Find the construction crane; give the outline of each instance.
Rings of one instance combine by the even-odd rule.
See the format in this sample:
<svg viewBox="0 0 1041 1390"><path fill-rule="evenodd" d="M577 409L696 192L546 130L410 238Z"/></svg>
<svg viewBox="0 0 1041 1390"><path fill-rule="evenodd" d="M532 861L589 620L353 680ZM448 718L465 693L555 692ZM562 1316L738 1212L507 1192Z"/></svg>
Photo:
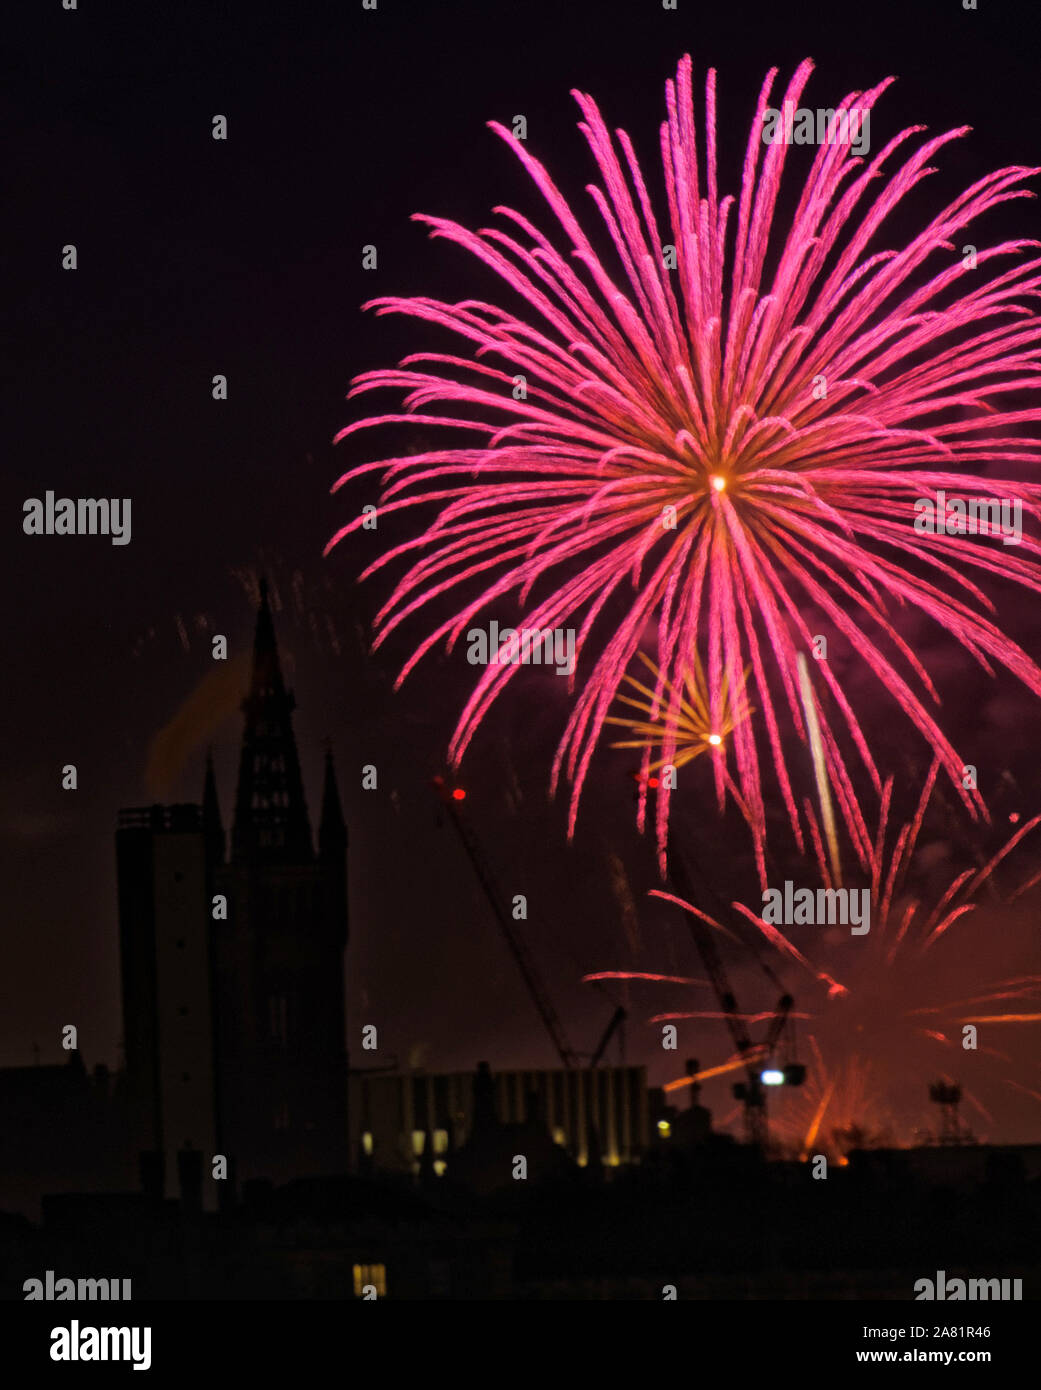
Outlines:
<svg viewBox="0 0 1041 1390"><path fill-rule="evenodd" d="M466 794L460 786L450 789L444 778L439 776L433 779L433 783L465 849L498 924L512 953L534 1003L565 1069L571 1070L581 1066L580 1055L572 1048L526 943L516 928L508 906L501 896L487 861L462 809ZM612 1038L617 1032L624 1049L624 1025L628 1012L619 1005L610 1020L589 1063L590 1071L599 1064Z"/></svg>
<svg viewBox="0 0 1041 1390"><path fill-rule="evenodd" d="M627 1017L627 1010L622 1006L618 1006L611 1018L589 1063L590 1070L594 1069L600 1062L613 1035L618 1031L620 1040L620 1050L624 1059L624 1024Z"/></svg>
<svg viewBox="0 0 1041 1390"><path fill-rule="evenodd" d="M782 1069L762 1065L763 1061L770 1063L789 1018L793 1003L792 996L784 991L779 999L764 1040L756 1044L750 1037L745 1019L739 1009L711 931L703 921L692 914L687 914L688 925L706 972L709 978L735 1047L745 1064L746 1080L734 1086L734 1097L743 1102L747 1140L750 1145L765 1151L768 1138L765 1084L801 1085L805 1077L805 1067L794 1062ZM670 853L669 877L676 895L699 907L686 866L678 851ZM764 961L759 963L773 982L781 987L780 982ZM764 1084L766 1075L776 1079Z"/></svg>
<svg viewBox="0 0 1041 1390"><path fill-rule="evenodd" d="M562 1024L551 1003L533 959L522 937L515 929L511 913L501 898L485 858L461 810L461 802L466 798L462 788L449 789L443 777L438 776L432 780L464 847L532 998L564 1067L569 1070L579 1065L578 1055L571 1047Z"/></svg>

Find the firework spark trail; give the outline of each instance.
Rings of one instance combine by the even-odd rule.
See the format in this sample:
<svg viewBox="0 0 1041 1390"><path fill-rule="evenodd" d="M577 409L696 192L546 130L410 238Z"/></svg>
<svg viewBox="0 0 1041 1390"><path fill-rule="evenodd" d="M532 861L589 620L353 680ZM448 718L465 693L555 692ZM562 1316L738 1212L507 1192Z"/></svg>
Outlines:
<svg viewBox="0 0 1041 1390"><path fill-rule="evenodd" d="M798 652L798 670L801 698L805 714L821 811L821 818L826 836L830 859L831 875L835 882L841 882L841 870L837 836L820 729L804 652ZM815 847L819 837L815 837Z"/></svg>
<svg viewBox="0 0 1041 1390"><path fill-rule="evenodd" d="M650 1024L679 1019L732 1019L749 1023L757 1023L771 1021L776 1017L776 1010L771 1010L750 1014L712 1010L672 1012L653 1015L648 1021ZM791 1019L811 1019L813 1015L802 1013L790 1013L786 1016Z"/></svg>
<svg viewBox="0 0 1041 1390"><path fill-rule="evenodd" d="M582 980L583 984L606 980L639 980L697 985L708 985L709 981L693 977L634 971L604 971L583 975Z"/></svg>
<svg viewBox="0 0 1041 1390"><path fill-rule="evenodd" d="M735 901L731 906L753 923L771 944L783 954L787 954L829 986L829 992L845 992L845 987L833 980L831 976L824 973L818 973L808 958L791 943L786 936L742 904ZM650 896L671 902L696 916L710 926L728 936L733 941L740 941L723 924L685 900L659 890L651 890Z"/></svg>
<svg viewBox="0 0 1041 1390"><path fill-rule="evenodd" d="M641 946L639 922L632 890L623 862L620 857L611 850L606 850L606 859L611 890L619 906L622 927L630 949L632 959L636 959Z"/></svg>
<svg viewBox="0 0 1041 1390"><path fill-rule="evenodd" d="M505 127L490 123L534 180L570 244L570 258L519 212L495 208L511 227L472 231L441 217L416 218L480 260L525 304L521 314L479 300L385 297L368 302L380 314L401 313L458 335L465 353L420 352L354 379L351 397L388 387L403 393L403 408L350 423L337 440L384 423L475 433L485 439L353 466L333 487L381 471L383 516L431 505L439 510L426 529L380 555L365 575L404 559L412 562L376 616L376 645L437 598L466 588L458 611L431 631L406 662L398 681L438 642L453 647L477 613L518 594L527 627L552 628L581 620L577 644L584 676L553 764L552 782L572 781L569 832L605 718L649 622L656 621L667 762L678 744L683 673L694 651L705 656L711 710L720 713L724 678L749 666L763 728L740 722L732 739L737 781L755 829L761 879L765 825L760 740L765 741L799 848L799 811L782 744L783 709L799 740L808 736L793 671L813 640L805 616L811 603L861 657L934 751L965 805L981 815L979 794L961 787L962 760L925 704L939 699L925 668L889 618L888 605L912 606L952 637L989 673L1000 664L1041 695L1041 670L986 614L991 605L970 574L1000 577L1039 592L1038 542L1025 534L1013 556L973 537L915 533L910 521L915 499L960 487L994 461L1037 464L1041 439L1016 434L1041 422L1041 406L1014 409L1007 396L1039 386L1039 242L1020 239L981 248L971 270L957 254L960 234L988 210L1032 194L1020 185L1038 169L1007 167L981 177L901 247L877 250L881 227L965 126L906 147L924 127L904 129L866 160L836 141L818 146L790 224L774 219L790 147L761 140L777 69L764 79L752 121L738 197L718 196L714 71L707 74L703 149L695 129L691 60L686 56L666 88L667 118L660 131L668 221L661 226L629 137L618 131L616 144L591 97L575 92L602 184L589 189L623 274L614 278L547 171ZM455 764L518 666L488 665L463 710L449 750ZM827 662L820 669L841 727L879 793L883 784L862 727ZM836 785L837 733L817 695L813 697L840 809L855 836L863 830L852 789ZM1039 516L1040 485L988 478L989 494ZM657 798L656 832L664 864L670 792ZM813 65L801 63L783 95L797 107ZM893 79L840 103L870 111ZM337 531L326 551L363 525L361 514ZM710 753L719 790L727 753ZM662 246L675 246L676 270L666 268ZM996 274L992 262L1013 256L1012 267Z"/></svg>
<svg viewBox="0 0 1041 1390"><path fill-rule="evenodd" d="M744 1055L734 1055L724 1063L666 1083L663 1088L664 1092L670 1093L714 1077L730 1073L739 1069L746 1069L750 1062L761 1060L765 1054L765 1047L757 1046L750 1049Z"/></svg>
<svg viewBox="0 0 1041 1390"><path fill-rule="evenodd" d="M1012 1087L1030 1096L1041 1103L1041 1092L1036 1091L1013 1081L1009 1080L1007 1084Z"/></svg>
<svg viewBox="0 0 1041 1390"><path fill-rule="evenodd" d="M810 1149L816 1139L820 1126L831 1100L835 1088L836 1080L832 1077L816 1108L809 1128L804 1137L802 1147L804 1157L808 1154Z"/></svg>

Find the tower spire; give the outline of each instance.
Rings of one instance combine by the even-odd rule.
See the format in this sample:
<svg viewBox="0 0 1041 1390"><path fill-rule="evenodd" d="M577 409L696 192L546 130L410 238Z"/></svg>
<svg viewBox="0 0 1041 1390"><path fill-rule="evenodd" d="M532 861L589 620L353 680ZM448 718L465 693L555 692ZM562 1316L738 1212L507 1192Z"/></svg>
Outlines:
<svg viewBox="0 0 1041 1390"><path fill-rule="evenodd" d="M260 579L260 600L255 635L250 690L242 705L245 718L232 841L233 860L253 859L259 854L299 863L312 862L314 854L291 716L296 703L292 692L286 689L282 676L269 601L266 577Z"/></svg>
<svg viewBox="0 0 1041 1390"><path fill-rule="evenodd" d="M226 841L220 813L212 754L212 749L208 749L206 757L204 790L203 797L203 823L208 852L213 863L221 864L225 861Z"/></svg>
<svg viewBox="0 0 1041 1390"><path fill-rule="evenodd" d="M347 835L337 783L331 747L327 742L325 753L322 805L319 833L319 851L322 858L333 858L344 855L347 844Z"/></svg>

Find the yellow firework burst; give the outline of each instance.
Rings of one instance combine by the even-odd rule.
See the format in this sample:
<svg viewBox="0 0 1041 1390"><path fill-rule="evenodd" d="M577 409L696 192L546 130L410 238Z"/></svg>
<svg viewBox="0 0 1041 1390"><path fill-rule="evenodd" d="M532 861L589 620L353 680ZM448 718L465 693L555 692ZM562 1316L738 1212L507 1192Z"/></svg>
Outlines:
<svg viewBox="0 0 1041 1390"><path fill-rule="evenodd" d="M720 689L720 713L713 719L707 682L697 653L684 668L682 685L662 679L659 668L650 657L640 651L639 657L653 678L654 688L650 688L629 673L624 678L622 687L636 693L619 694L618 701L639 713L640 717L607 717L604 722L625 728L633 737L612 743L611 748L662 749L666 729L665 710L679 710L675 732L675 753L667 759L662 757L649 765L648 772L654 774L668 761L677 769L706 752L721 746L732 731L754 712L745 695L747 667L738 681L732 683L729 672L724 672Z"/></svg>

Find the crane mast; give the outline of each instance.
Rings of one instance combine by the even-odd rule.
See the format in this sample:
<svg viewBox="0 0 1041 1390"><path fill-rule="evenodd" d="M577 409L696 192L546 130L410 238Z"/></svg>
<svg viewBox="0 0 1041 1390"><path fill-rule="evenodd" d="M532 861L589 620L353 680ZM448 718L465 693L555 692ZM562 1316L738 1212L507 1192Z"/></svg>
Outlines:
<svg viewBox="0 0 1041 1390"><path fill-rule="evenodd" d="M744 1105L746 1133L749 1144L765 1151L768 1139L766 1093L760 1075L759 1061L770 1055L780 1038L793 1005L792 996L784 992L779 1000L763 1043L753 1043L741 1013L711 932L701 919L688 914L688 925L737 1051L745 1063L746 1081L734 1087L734 1094ZM669 876L677 895L696 905L691 879L679 854L674 852L670 857ZM791 1067L793 1084L800 1084L802 1068Z"/></svg>
<svg viewBox="0 0 1041 1390"><path fill-rule="evenodd" d="M538 1012L564 1067L569 1070L578 1066L578 1056L571 1047L561 1022L551 1003L534 961L520 933L516 930L510 911L500 895L485 857L460 808L460 800L453 796L442 777L435 777L434 782L501 930L511 951Z"/></svg>

